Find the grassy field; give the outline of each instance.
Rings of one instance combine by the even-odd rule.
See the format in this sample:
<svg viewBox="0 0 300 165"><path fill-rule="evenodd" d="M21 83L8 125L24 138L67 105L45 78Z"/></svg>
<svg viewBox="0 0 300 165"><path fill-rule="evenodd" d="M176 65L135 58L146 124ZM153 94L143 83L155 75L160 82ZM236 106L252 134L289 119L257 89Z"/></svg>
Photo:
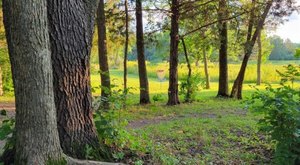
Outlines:
<svg viewBox="0 0 300 165"><path fill-rule="evenodd" d="M156 94L160 93L164 94L167 93L168 85L168 80L167 82L168 74L168 63L158 63L153 64L148 62L147 67L149 82L150 94ZM284 66L290 63L296 64L300 64L300 61L284 61L277 62L269 61L262 65L262 83L278 84L280 82L280 78L276 72L276 70L282 70ZM138 75L138 70L136 62L130 61L128 64L128 86L134 88L132 91L134 93L138 93L139 82ZM211 83L211 90L202 90L201 95L207 95L204 93L212 93L217 91L218 84L218 65L213 63L209 63L209 68ZM248 65L245 80L244 91L252 90L251 86L255 85L256 81L256 65L253 61ZM114 84L120 87L124 86L123 85L123 69L111 69L111 76ZM238 73L240 65L238 64L229 64L229 79L230 83L229 88L231 89L232 84L236 77ZM91 77L92 87L98 87L100 83L100 77L97 71L98 69L98 65L92 65L92 73ZM187 72L186 65L183 64L179 66L179 79L183 79ZM198 73L204 78L204 70L203 65L198 66L200 67L193 66L193 74ZM159 81L157 74L157 70L164 70L165 76L166 78L163 82ZM99 96L100 90L96 90L94 94ZM262 88L265 86L263 85L257 88Z"/></svg>
<svg viewBox="0 0 300 165"><path fill-rule="evenodd" d="M144 106L136 105L139 101L138 92L139 83L137 73L136 63L130 61L129 68L128 83L129 87L133 87L132 94L127 98L128 105L126 109L120 110L120 117L129 123L126 128L130 134L138 139L140 146L136 149L142 156L140 164L192 164L271 164L271 159L273 158L274 146L266 136L258 131L257 121L261 118L253 114L246 109L243 101L227 99L216 98L217 90L218 65L210 63L211 83L211 89L207 90L201 89L197 94L196 101L191 104L183 104L171 107L166 106L168 83L167 81L159 82L156 73L159 68L167 71L168 64L164 63L156 65L148 63L149 81L151 98L156 94L161 94L163 100ZM263 82L267 82L271 83L275 86L279 83L279 78L276 73L276 69L282 69L283 63L273 63L269 62L263 65ZM243 96L247 97L254 91L251 85L255 85L256 73L256 65L250 63L247 72ZM94 89L93 95L100 95L100 90L95 88L100 85L100 77L97 71L97 65L93 65L92 69L91 82ZM114 84L122 88L123 80L123 72L119 69L112 69L111 74ZM231 84L239 69L238 64L229 64L230 76ZM7 101L13 101L13 95L0 98L0 102ZM179 76L182 77L186 71L185 65L181 65L179 71ZM203 66L197 69L202 72ZM264 85L257 87L263 89ZM139 151L144 146L145 150Z"/></svg>

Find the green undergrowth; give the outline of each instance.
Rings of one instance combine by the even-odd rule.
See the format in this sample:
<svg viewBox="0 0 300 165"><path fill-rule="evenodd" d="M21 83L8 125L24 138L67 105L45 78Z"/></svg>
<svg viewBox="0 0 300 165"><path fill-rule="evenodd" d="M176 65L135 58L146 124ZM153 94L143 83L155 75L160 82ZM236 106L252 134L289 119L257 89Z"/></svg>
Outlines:
<svg viewBox="0 0 300 165"><path fill-rule="evenodd" d="M126 111L122 111L122 116L130 122L127 128L131 134L137 137L143 137L143 140L149 142L151 158L147 163L158 164L249 164L269 164L273 156L274 146L266 135L258 132L257 121L262 117L253 115L246 110L242 102L230 99L209 98L209 99L196 102L192 104L183 104L172 107L166 106L162 103L155 104L144 106L130 106Z"/></svg>

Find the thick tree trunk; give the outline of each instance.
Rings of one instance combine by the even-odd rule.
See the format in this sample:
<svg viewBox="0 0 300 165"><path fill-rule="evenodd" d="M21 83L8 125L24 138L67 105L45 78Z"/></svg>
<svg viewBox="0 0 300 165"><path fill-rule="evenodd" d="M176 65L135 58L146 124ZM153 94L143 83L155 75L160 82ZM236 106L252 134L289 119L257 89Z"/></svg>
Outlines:
<svg viewBox="0 0 300 165"><path fill-rule="evenodd" d="M50 36L52 59L54 82L54 88L55 102L57 110L58 124L58 128L61 146L65 153L73 157L80 158L84 158L85 153L84 149L86 145L99 149L99 143L95 127L93 122L92 111L92 99L90 83L90 56L95 17L97 5L96 1L73 0L57 1L48 0L48 15L50 27Z"/></svg>
<svg viewBox="0 0 300 165"><path fill-rule="evenodd" d="M219 57L219 83L218 92L217 96L222 97L228 97L228 70L227 51L228 37L227 26L227 22L225 21L220 21L223 19L227 17L227 7L226 0L220 0L219 3L218 19L220 20L219 23L219 36L220 40Z"/></svg>
<svg viewBox="0 0 300 165"><path fill-rule="evenodd" d="M142 0L136 0L136 40L137 48L138 68L139 72L140 92L140 104L146 104L150 103L149 91L149 87L147 74L145 58L144 49L144 44L143 29L143 25L142 6Z"/></svg>
<svg viewBox="0 0 300 165"><path fill-rule="evenodd" d="M46 0L4 0L3 5L6 34L12 68L16 102L16 123L15 127L16 131L16 154L14 164L45 164L49 159L54 160L58 160L62 158L62 151L60 147L57 126L53 89L53 83L50 48L46 4Z"/></svg>
<svg viewBox="0 0 300 165"><path fill-rule="evenodd" d="M246 42L244 50L245 50L245 54L239 73L235 81L234 82L231 93L231 97L233 98L242 99L242 90L244 78L248 61L251 55L257 38L262 29L266 18L273 3L273 0L269 0L266 4L266 6L263 13L260 18L256 27L254 34L252 36L252 29L253 28L249 27L248 30L247 42ZM250 18L249 22L249 26L255 21L251 20L254 19L254 14L253 15L251 11L252 18ZM255 0L252 1L255 3ZM254 13L254 9L253 12Z"/></svg>
<svg viewBox="0 0 300 165"><path fill-rule="evenodd" d="M169 77L169 82L168 97L168 101L167 105L175 105L180 104L180 103L178 95L178 52L179 36L178 31L179 33L179 1L177 0L172 0L171 9L172 13L171 20L171 24L170 43L170 58Z"/></svg>
<svg viewBox="0 0 300 165"><path fill-rule="evenodd" d="M124 93L127 89L127 66L128 52L129 36L129 23L128 6L128 0L125 0L125 41L124 58L123 64L124 70L123 80L124 82Z"/></svg>
<svg viewBox="0 0 300 165"><path fill-rule="evenodd" d="M241 67L237 77L235 81L234 80L234 84L231 92L231 97L239 99L242 99L242 89L243 85L244 77L245 74L248 61L249 58L251 53L250 54L248 53L249 54L245 55L244 59L243 59Z"/></svg>
<svg viewBox="0 0 300 165"><path fill-rule="evenodd" d="M210 89L210 77L208 69L208 64L207 53L205 47L203 49L203 54L204 68L205 75L206 81L206 89Z"/></svg>
<svg viewBox="0 0 300 165"><path fill-rule="evenodd" d="M185 43L184 38L181 38L183 47L184 48L184 52L187 65L188 70L187 81L187 92L185 100L185 102L189 102L193 101L191 99L191 95L193 91L192 92L191 85L191 80L192 70L190 62L188 55L187 50Z"/></svg>
<svg viewBox="0 0 300 165"><path fill-rule="evenodd" d="M97 18L98 38L98 43L99 63L100 68L101 84L101 95L103 103L103 104L100 106L106 110L110 109L109 108L109 104L108 97L110 96L111 92L111 88L110 77L108 60L107 53L106 34L106 23L104 5L104 0L100 0L99 3L97 14Z"/></svg>
<svg viewBox="0 0 300 165"><path fill-rule="evenodd" d="M257 40L258 46L258 50L257 65L257 80L256 84L259 85L261 85L261 68L262 56L262 52L261 37L261 33L259 33L258 38L258 42Z"/></svg>

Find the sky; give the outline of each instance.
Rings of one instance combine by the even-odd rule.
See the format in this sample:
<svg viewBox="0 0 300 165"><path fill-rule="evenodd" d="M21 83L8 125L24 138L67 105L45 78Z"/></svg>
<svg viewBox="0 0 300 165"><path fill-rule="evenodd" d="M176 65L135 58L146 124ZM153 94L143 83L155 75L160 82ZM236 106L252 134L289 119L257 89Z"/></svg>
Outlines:
<svg viewBox="0 0 300 165"><path fill-rule="evenodd" d="M292 42L296 43L300 43L300 13L295 12L289 17L289 21L284 23L283 25L280 25L277 29L274 34L279 36L284 39L285 39L289 38ZM297 0L299 5L300 5L300 0Z"/></svg>

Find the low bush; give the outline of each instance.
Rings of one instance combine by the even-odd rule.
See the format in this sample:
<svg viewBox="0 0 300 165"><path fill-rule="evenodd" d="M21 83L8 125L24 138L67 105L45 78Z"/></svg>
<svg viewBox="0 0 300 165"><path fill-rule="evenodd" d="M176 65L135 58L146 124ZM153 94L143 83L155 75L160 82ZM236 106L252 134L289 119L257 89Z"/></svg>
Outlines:
<svg viewBox="0 0 300 165"><path fill-rule="evenodd" d="M274 160L276 164L300 164L300 97L300 89L294 88L294 81L300 77L300 66L288 65L285 72L278 72L281 77L282 77L281 86L277 88L274 88L270 85L267 86L265 91L261 91L257 89L250 99L246 100L250 109L261 114L263 114L263 118L259 120L260 129L269 135L270 135L271 139L276 145L275 154L275 158Z"/></svg>

